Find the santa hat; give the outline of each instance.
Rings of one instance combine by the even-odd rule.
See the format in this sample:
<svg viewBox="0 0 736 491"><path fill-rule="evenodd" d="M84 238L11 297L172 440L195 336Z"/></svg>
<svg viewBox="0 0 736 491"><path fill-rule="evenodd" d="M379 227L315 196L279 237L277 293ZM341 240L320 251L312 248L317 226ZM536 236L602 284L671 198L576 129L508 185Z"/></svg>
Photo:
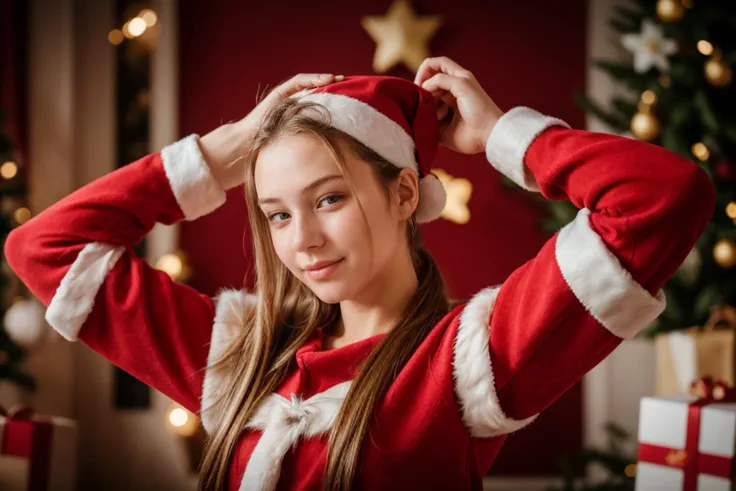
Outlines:
<svg viewBox="0 0 736 491"><path fill-rule="evenodd" d="M328 109L332 126L353 137L399 168L411 168L419 174L419 200L415 216L418 223L430 222L441 215L446 203L446 193L443 185L435 175L430 173L430 167L434 159L439 142L439 126L433 95L411 81L401 78L385 76L351 76L334 83L298 94L299 100L319 103Z"/></svg>

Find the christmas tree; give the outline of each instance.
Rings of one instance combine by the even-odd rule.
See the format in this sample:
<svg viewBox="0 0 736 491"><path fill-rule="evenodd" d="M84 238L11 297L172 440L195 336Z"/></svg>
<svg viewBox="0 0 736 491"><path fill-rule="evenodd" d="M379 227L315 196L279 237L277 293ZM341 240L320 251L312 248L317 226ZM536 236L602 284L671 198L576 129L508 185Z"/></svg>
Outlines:
<svg viewBox="0 0 736 491"><path fill-rule="evenodd" d="M617 6L609 25L619 33L621 45L633 55L627 61L595 60L594 66L616 80L629 95L615 97L609 102L601 103L576 93L576 101L590 114L606 125L611 132L662 146L701 165L712 179L717 190L717 206L709 226L676 274L663 288L668 299L666 311L645 332L649 337L664 332L703 325L715 307L736 304L736 111L736 94L731 66L736 62L736 4L733 0L634 0ZM557 230L573 219L577 210L568 202L546 201L550 213L544 224L547 230Z"/></svg>
<svg viewBox="0 0 736 491"><path fill-rule="evenodd" d="M621 46L632 55L625 61L595 60L594 65L620 84L627 96L617 96L606 102L595 101L579 92L576 96L577 103L613 133L659 145L697 163L708 173L717 190L717 202L715 212L706 230L673 278L663 287L668 300L666 311L644 333L649 336L703 324L718 307L736 304L736 114L732 109L736 104L732 67L736 59L736 2L732 0L632 0L618 4L609 24L618 33ZM563 456L560 465L564 478L562 486L547 491L633 491L636 472L636 456L623 451L623 443L630 438L620 427L608 425L609 447L604 449L585 449L578 454ZM543 227L549 231L556 231L574 219L578 210L566 201L549 201L536 197L549 208ZM579 469L591 465L605 469L608 477L594 484L579 476Z"/></svg>
<svg viewBox="0 0 736 491"><path fill-rule="evenodd" d="M27 389L35 390L35 380L21 369L28 354L26 350L13 341L6 328L6 322L18 323L28 318L27 313L33 310L35 304L23 298L29 296L20 282L14 275L4 259L4 246L5 240L12 229L30 218L30 212L26 205L27 189L24 169L18 162L18 156L11 139L3 130L6 115L0 110L0 252L0 309L0 380L7 380Z"/></svg>

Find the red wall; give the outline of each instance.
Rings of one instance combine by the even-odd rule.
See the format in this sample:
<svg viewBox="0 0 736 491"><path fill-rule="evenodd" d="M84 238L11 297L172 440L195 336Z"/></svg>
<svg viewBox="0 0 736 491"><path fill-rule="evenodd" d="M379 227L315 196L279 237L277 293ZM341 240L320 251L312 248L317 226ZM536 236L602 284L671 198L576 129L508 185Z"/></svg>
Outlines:
<svg viewBox="0 0 736 491"><path fill-rule="evenodd" d="M258 89L274 85L298 72L370 73L375 44L359 24L363 15L383 15L390 1L368 1L276 2L245 2L239 0L222 0L215 2L180 2L180 134L205 133L222 122L242 118L253 106ZM503 110L521 104L560 117L575 127L584 127L584 114L572 104L572 91L584 89L586 68L586 4L585 0L512 2L464 0L415 0L413 4L420 14L440 14L445 22L431 43L432 55L447 55L471 70ZM441 219L424 227L426 245L443 269L453 296L465 298L487 285L497 284L538 251L547 236L538 230L541 209L526 193L505 188L495 170L480 156L460 156L442 149L434 165L453 175L470 179L475 189L470 203L471 221L461 226ZM194 286L211 295L220 287L242 285L250 251L242 190L235 190L227 204L215 213L182 227L181 245L191 258ZM579 384L565 395L529 429L511 437L493 469L494 474L555 474L557 454L581 448L581 393ZM390 74L412 78L412 72L398 68Z"/></svg>

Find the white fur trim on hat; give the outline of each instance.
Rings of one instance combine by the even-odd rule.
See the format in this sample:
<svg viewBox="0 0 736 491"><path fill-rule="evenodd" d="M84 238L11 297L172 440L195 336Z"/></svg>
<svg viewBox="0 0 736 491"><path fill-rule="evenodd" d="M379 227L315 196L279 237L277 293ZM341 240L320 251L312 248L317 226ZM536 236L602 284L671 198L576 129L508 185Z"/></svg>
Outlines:
<svg viewBox="0 0 736 491"><path fill-rule="evenodd" d="M441 216L446 204L447 195L443 183L433 174L429 174L419 181L419 202L415 214L417 223L424 223L432 221Z"/></svg>
<svg viewBox="0 0 736 491"><path fill-rule="evenodd" d="M371 106L357 99L339 94L305 92L298 97L302 101L319 103L330 112L331 125L356 139L398 167L412 169L418 172L419 168L415 158L415 145L412 137L396 122ZM442 183L436 176L428 174L419 181L419 201L416 213L417 223L425 223L439 218L446 204L446 192Z"/></svg>
<svg viewBox="0 0 736 491"><path fill-rule="evenodd" d="M415 147L413 139L401 126L390 118L368 104L354 98L339 94L325 93L311 93L300 98L301 101L318 103L327 108L331 117L331 125L356 139L398 167L419 170L415 158Z"/></svg>

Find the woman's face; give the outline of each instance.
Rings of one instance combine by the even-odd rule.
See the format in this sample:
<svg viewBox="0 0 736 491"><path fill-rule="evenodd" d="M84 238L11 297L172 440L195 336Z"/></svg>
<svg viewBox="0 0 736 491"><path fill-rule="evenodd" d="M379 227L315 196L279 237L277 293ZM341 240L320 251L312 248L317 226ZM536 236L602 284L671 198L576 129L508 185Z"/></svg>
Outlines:
<svg viewBox="0 0 736 491"><path fill-rule="evenodd" d="M280 137L260 152L255 169L255 182L259 205L269 224L274 249L285 266L324 302L331 303L357 299L367 288L383 278L390 278L391 264L399 247L407 247L398 207L388 204L388 198L375 176L369 164L359 159L342 144L340 149L345 158L348 172L354 184L357 196L341 172L330 151L317 137L308 134ZM362 214L356 198L360 200L367 217L367 223Z"/></svg>

